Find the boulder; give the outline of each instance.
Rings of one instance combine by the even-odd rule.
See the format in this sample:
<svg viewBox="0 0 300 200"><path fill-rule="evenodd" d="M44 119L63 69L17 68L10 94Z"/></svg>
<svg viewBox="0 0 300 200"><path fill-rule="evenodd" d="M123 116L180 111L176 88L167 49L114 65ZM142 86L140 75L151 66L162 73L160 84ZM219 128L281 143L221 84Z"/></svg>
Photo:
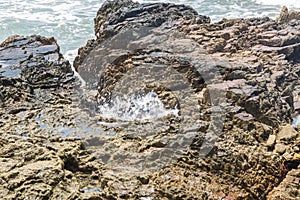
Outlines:
<svg viewBox="0 0 300 200"><path fill-rule="evenodd" d="M299 137L299 133L295 130L293 126L289 125L284 125L286 126L281 126L279 130L279 133L277 135L276 140L281 141L289 141L294 139L298 137Z"/></svg>
<svg viewBox="0 0 300 200"><path fill-rule="evenodd" d="M0 103L20 101L25 99L34 94L35 88L56 88L60 87L64 84L73 79L73 72L68 61L64 60L55 39L34 35L26 37L17 35L7 38L0 46L0 84L1 82L0 99Z"/></svg>
<svg viewBox="0 0 300 200"><path fill-rule="evenodd" d="M210 21L209 17L198 15L194 9L188 6L165 3L155 3L141 4L128 0L117 0L115 1L106 1L98 11L95 20L95 24L94 28L97 39L96 41L90 40L85 47L80 48L78 56L75 58L74 65L75 69L79 71L89 69L81 69L84 68L80 65L91 50L104 40L113 36L122 31L148 27L153 28L161 26L172 28L178 27L178 23L182 22L195 24L200 23L209 23Z"/></svg>

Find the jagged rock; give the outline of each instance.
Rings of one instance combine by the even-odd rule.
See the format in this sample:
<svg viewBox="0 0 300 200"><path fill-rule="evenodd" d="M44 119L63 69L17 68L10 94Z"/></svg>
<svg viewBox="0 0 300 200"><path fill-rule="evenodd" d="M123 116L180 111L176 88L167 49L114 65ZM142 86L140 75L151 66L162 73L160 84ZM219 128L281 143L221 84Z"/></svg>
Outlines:
<svg viewBox="0 0 300 200"><path fill-rule="evenodd" d="M63 58L59 51L59 47L56 42L55 38L48 38L36 35L26 37L17 35L8 38L0 44L0 63L3 68L23 63L24 61L28 60L33 57L38 58L43 58L50 61L58 61Z"/></svg>
<svg viewBox="0 0 300 200"><path fill-rule="evenodd" d="M287 174L285 179L280 183L280 185L275 188L268 194L267 199L270 200L276 199L283 200L294 200L299 199L300 195L299 193L300 187L299 188L300 174L300 170L299 168L297 169L293 169Z"/></svg>
<svg viewBox="0 0 300 200"><path fill-rule="evenodd" d="M176 21L184 21L182 20L190 21L193 23L206 23L210 21L208 17L203 16L199 16L195 10L190 7L183 5L178 5L167 3L157 3L141 4L127 0L118 0L116 1L106 1L98 11L95 20L95 26L94 28L97 38L105 39L114 35L122 30L126 29L142 27L156 27L160 26L165 23L170 27L174 26Z"/></svg>
<svg viewBox="0 0 300 200"><path fill-rule="evenodd" d="M187 163L197 169L197 174L203 174L216 182L218 176L216 191L204 179L198 180L201 176L191 175L189 180L197 180L203 183L194 188L198 195L190 193L181 187L189 187L179 181L173 185L174 177L179 176L178 180L188 180L184 177L179 175L181 168L176 173L172 167L168 168L155 178L155 186L149 182L150 187L154 186L159 193L144 192L145 196L176 198L183 198L182 193L185 197L198 199L207 196L211 198L258 198L265 197L281 180L280 176L286 174L286 170L278 167L284 162L282 154L290 148L289 144L276 144L274 152L268 152L263 146L273 148L275 144L275 135L280 125L291 122L292 112L294 106L292 89L296 84L299 74L290 72L294 69L294 64L298 62L299 26L281 25L268 18L226 20L213 24L196 22L197 14L192 11L189 18L176 18L173 10L169 22L156 23L152 29L142 29L139 22L143 22L146 27L154 21L156 16L161 17L171 7L176 10L182 8L167 4L151 4L151 12L148 4L144 5L137 4L130 1L115 1L105 3L98 13L95 22L95 34L98 39L91 41L79 51L79 55L74 64L81 75L93 84L98 81L98 102L102 103L111 101L111 94L126 92L117 85L125 86L131 80L138 80L142 76L144 82L148 82L148 88L140 84L131 84L130 88L141 87L148 91L155 90L168 108L175 106L166 90L172 84L171 91L181 90L187 88L177 83L171 83L174 77L166 76L164 84L169 83L168 87L156 87L149 84L158 79L148 71L157 65L168 65L175 63L180 67L169 68L165 71L176 69L184 77L189 77L189 84L199 98L201 112L205 113L202 122L209 123L208 113L212 110L209 105L219 102L217 98L212 98L213 94L226 93L227 107L231 108L224 126L226 131L222 135L222 139L218 140L217 153L206 159L207 163L199 162L191 158L183 158L183 163ZM191 59L179 59L178 53L189 55L175 49L167 49L175 42L180 49L188 49L190 44L195 44L192 40L199 44L197 58L205 63L195 66ZM185 44L176 38L169 41L164 39L160 33L169 34L166 28L171 25L184 34ZM106 192L107 197L117 195L120 179L109 177L114 189ZM233 180L232 185L242 185L242 189L228 187L228 180ZM201 143L200 139L193 142L192 146L197 149ZM215 64L218 74L210 68L212 59ZM129 188L125 189L124 197L131 197ZM94 66L85 64L102 61L102 65ZM245 158L239 149L245 149L249 157ZM91 60L84 61L92 51L94 55ZM223 160L216 154L226 152ZM144 16L148 12L155 13L148 18ZM144 7L147 12L142 13L138 10ZM234 144L235 148L227 145L228 141ZM167 181L169 189L162 187ZM157 10L162 11L162 15L157 15ZM258 155L268 155L264 159ZM261 164L262 159L268 164ZM143 69L138 71L132 73L135 69ZM97 56L102 58L93 61ZM120 38L130 38L125 41ZM251 181L255 176L257 181ZM257 147L252 150L249 146ZM160 178L162 175L169 178ZM137 36L133 37L133 31ZM281 149L279 145L285 145ZM105 50L111 53L106 54ZM231 167L233 162L235 167ZM222 175L217 172L221 171Z"/></svg>
<svg viewBox="0 0 300 200"><path fill-rule="evenodd" d="M168 107L174 107L172 98L166 98L167 87L156 87L150 84L158 78L148 71L154 66L175 63L179 65L166 70L177 70L184 77L189 77L189 86L195 90L196 96L200 97L199 102L205 123L209 123L208 113L213 109L209 106L219 101L212 95L226 92L227 107L231 108L224 126L226 132L222 134L222 139L218 140L217 151L203 162L199 162L192 158L182 158L183 163L178 164L188 163L189 166L197 169L198 176L191 175L189 180L197 180L203 183L192 190L198 191L196 196L181 187L189 187L182 183L186 178L180 175L182 167L175 172L175 168L169 167L155 178L155 186L149 181L149 187L155 187L158 193L145 192L145 196L176 198L183 198L182 193L187 198L203 198L207 196L211 198L251 198L255 199L265 197L280 181L286 170L279 167L284 161L282 154L290 148L290 143L276 144L274 152L268 152L264 147L266 143L271 149L275 144L275 135L280 125L291 122L294 103L292 90L297 84L299 74L291 72L299 61L299 27L296 23L292 25L287 24L281 25L268 18L225 20L214 24L197 22L198 15L188 8L183 10L190 14L177 18L172 10L169 22L162 20L158 24L155 17L160 18L171 7L175 10L183 8L168 4L150 4L142 5L127 1L106 2L98 12L95 22L95 29L96 41L91 41L79 51L79 55L74 64L81 75L93 84L98 81L98 102L102 103L111 101L111 94L126 92L117 85L125 86L131 80L138 80L143 76L143 81L148 82L148 88L139 84L130 84L131 88L142 87L148 91L154 90ZM195 66L191 59L179 59L178 53L185 54L174 49L167 49L175 42L180 49L187 49L190 44L194 44L193 40L198 43L195 47L199 49L197 58L205 63ZM176 27L176 32L185 33L185 43L173 38L169 41L162 38L160 33L168 34L165 28L171 26ZM113 190L106 191L107 197L117 195L120 180L110 177ZM186 88L179 84L171 84L173 76L166 76L164 84L170 82L172 92ZM205 179L199 180L199 174L203 174L216 182L218 176L216 191L211 187ZM242 189L228 187L228 180L233 180L232 185L242 185ZM201 147L201 140L194 140L193 148ZM210 60L214 60L218 75L212 70ZM131 197L129 188L124 188L125 192L124 197ZM101 61L102 65L94 66L85 64ZM239 149L245 149L249 157L245 158ZM149 28L149 24L155 27L151 29L141 29L141 25ZM91 52L95 56L90 60L83 61L90 56ZM179 181L174 184L170 183L178 176ZM229 141L234 144L235 148L227 145ZM219 154L225 153L224 159L220 159ZM162 187L167 181L169 189ZM103 58L99 60L92 60L98 56ZM148 13L153 13L150 17L144 17ZM262 159L269 164L261 164ZM117 38L130 38L125 41ZM139 71L131 72L140 68L144 70ZM141 8L145 8L146 12L141 12ZM260 127L269 127L268 131ZM162 11L161 15L157 14L158 10ZM262 158L258 155L269 155ZM252 150L249 146L256 147ZM137 36L133 37L133 31ZM233 162L235 167L231 168ZM111 53L106 54L105 50ZM258 181L249 181L254 179Z"/></svg>
<svg viewBox="0 0 300 200"><path fill-rule="evenodd" d="M77 123L70 121L71 112L69 107L72 103L78 107L78 103L72 102L71 95L77 92L72 88L79 83L73 76L73 72L68 61L63 59L55 39L33 35L28 37L18 36L12 36L2 43L0 49L0 120L0 199L63 199L80 197L83 193L81 189L89 184L82 185L73 173L78 172L82 174L91 173L95 168L99 169L99 162L95 161L84 149L84 145L77 140L52 139L59 136L55 131L60 132L71 128L63 128L63 124L70 126ZM57 120L61 119L61 126ZM91 196L99 196L98 193Z"/></svg>
<svg viewBox="0 0 300 200"><path fill-rule="evenodd" d="M95 19L95 24L94 28L97 39L96 41L90 40L85 47L79 49L79 53L74 62L74 67L80 72L80 65L91 50L99 45L102 41L115 35L123 31L128 30L148 27L151 28L162 26L162 25L171 28L175 28L182 20L186 23L209 23L210 21L209 17L198 15L196 11L190 7L183 5L179 5L167 3L155 3L141 4L128 0L118 0L114 1L106 1L99 10ZM92 70L90 69L82 69L85 70Z"/></svg>
<svg viewBox="0 0 300 200"><path fill-rule="evenodd" d="M299 25L296 20L283 24L267 18L223 20L210 25L208 17L199 15L190 7L165 3L140 4L127 0L105 1L95 17L95 34L97 39L88 41L86 46L81 48L74 64L76 69L88 83L91 88L80 89L68 62L64 60L54 39L37 36L24 37L15 36L6 40L0 47L1 74L0 79L0 186L0 198L17 199L220 199L233 199L298 198L299 182L297 178L299 165L299 133L290 124L295 114L296 89L299 84ZM170 115L160 121L137 121L131 122L106 119L98 115L97 105L108 103L117 95L137 92L134 88L141 88L148 92L154 92L167 109L178 108L179 116ZM141 173L135 171L138 166Z"/></svg>
<svg viewBox="0 0 300 200"><path fill-rule="evenodd" d="M275 20L279 23L287 23L293 20L300 20L300 12L294 11L293 10L289 11L287 7L285 6L284 5L281 11L280 16Z"/></svg>
<svg viewBox="0 0 300 200"><path fill-rule="evenodd" d="M294 139L299 136L299 133L295 130L293 126L289 125L284 126L280 127L279 132L277 135L276 140L281 141L289 141Z"/></svg>
<svg viewBox="0 0 300 200"><path fill-rule="evenodd" d="M35 95L35 88L58 88L69 81L73 79L73 72L68 61L64 60L63 57L59 51L59 47L54 38L48 38L35 35L26 37L16 35L8 38L0 46L0 81L1 85L0 94L0 102L8 104L14 102L22 101L29 98L30 96Z"/></svg>

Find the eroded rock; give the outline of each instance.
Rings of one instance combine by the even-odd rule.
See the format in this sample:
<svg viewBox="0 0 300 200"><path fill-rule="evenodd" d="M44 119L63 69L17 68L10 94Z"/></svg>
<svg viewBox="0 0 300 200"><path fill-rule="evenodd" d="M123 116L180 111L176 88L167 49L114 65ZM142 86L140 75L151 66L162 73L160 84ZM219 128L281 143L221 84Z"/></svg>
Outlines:
<svg viewBox="0 0 300 200"><path fill-rule="evenodd" d="M280 127L279 133L277 134L277 138L275 138L279 141L289 141L294 139L298 137L299 135L299 133L295 130L293 126L289 125L284 126Z"/></svg>
<svg viewBox="0 0 300 200"><path fill-rule="evenodd" d="M292 10L290 12L286 6L284 6L281 11L280 15L276 20L277 22L282 23L287 23L293 20L300 20L300 12Z"/></svg>
<svg viewBox="0 0 300 200"><path fill-rule="evenodd" d="M279 23L268 18L224 20L214 24L209 24L209 18L198 14L190 7L165 3L141 4L126 0L106 1L97 14L95 21L95 34L98 39L88 41L87 45L81 48L74 64L76 68L92 89L80 89L78 80L74 77L69 63L64 60L54 39L37 36L24 37L16 36L7 39L0 47L1 72L0 83L0 198L17 199L210 199L271 199L278 198L295 199L299 198L298 170L299 166L299 130L289 125L295 115L297 95L296 89L299 84L299 25L295 19L287 23ZM146 92L154 91L168 109L179 108L179 117L170 116L154 122L148 121L120 122L115 119L103 119L97 111L98 104L109 103L114 95L130 91L130 86L143 88ZM192 111L188 118L179 119L186 111ZM88 66L86 61L97 61ZM185 138L194 138L189 144ZM135 172L137 166L141 166L141 171ZM180 148L180 153L171 151ZM95 56L89 60L92 51ZM161 81L161 85L156 84L157 79ZM172 162L167 159L172 154Z"/></svg>

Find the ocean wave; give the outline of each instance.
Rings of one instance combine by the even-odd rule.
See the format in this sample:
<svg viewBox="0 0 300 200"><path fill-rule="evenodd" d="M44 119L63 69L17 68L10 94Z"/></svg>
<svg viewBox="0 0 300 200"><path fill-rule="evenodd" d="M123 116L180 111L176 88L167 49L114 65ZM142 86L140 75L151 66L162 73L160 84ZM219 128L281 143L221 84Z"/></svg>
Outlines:
<svg viewBox="0 0 300 200"><path fill-rule="evenodd" d="M256 0L256 3L264 5L271 5L286 6L291 9L298 8L300 8L300 1L298 0Z"/></svg>

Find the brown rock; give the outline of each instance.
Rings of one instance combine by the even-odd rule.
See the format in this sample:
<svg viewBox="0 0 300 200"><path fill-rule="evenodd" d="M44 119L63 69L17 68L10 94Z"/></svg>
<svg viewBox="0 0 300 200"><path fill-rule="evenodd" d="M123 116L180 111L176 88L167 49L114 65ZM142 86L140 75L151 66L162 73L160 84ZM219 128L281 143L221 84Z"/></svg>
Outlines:
<svg viewBox="0 0 300 200"><path fill-rule="evenodd" d="M285 153L285 152L287 149L289 147L283 144L279 143L280 144L276 144L275 147L274 151L277 153L281 154Z"/></svg>
<svg viewBox="0 0 300 200"><path fill-rule="evenodd" d="M190 7L165 3L143 4L135 3L129 0L105 1L95 18L95 33L97 40L91 40L79 52L77 69L82 73L86 70L87 79L93 76L101 95L112 90L118 82L121 89L115 91L122 93L122 86L132 86L124 77L125 73L140 88L139 78L147 83L148 92L154 90L167 108L178 106L181 115L177 118L171 117L164 121L120 122L116 119L104 120L98 114L95 93L74 89L75 83L68 79L69 65L64 61L60 64L59 53L54 41L43 39L39 40L41 44L30 57L24 57L23 50L14 47L15 53L11 55L4 49L11 44L18 44L26 48L27 41L17 37L8 39L0 49L0 56L5 60L18 59L23 63L17 67L23 74L18 80L7 76L0 77L0 99L3 104L0 111L0 199L141 199L145 198L154 199L257 199L274 198L297 199L299 190L298 167L298 146L294 130L290 127L280 129L277 135L279 125L286 127L294 115L291 103L293 86L299 85L299 28L295 22L280 25L270 18L260 18L225 20L209 25L209 18L199 15ZM80 65L90 51L96 49L95 59L102 56L107 64L94 65L91 61L89 67ZM195 115L199 121L194 121L182 115L184 106L191 111L199 109ZM175 75L165 76L158 85L152 83L167 70L179 72ZM185 145L179 155L167 148L169 143L176 149ZM168 29L175 29L174 38L164 39ZM127 47L127 43L135 52L122 51L113 47ZM134 166L140 166L142 176L136 176ZM133 76L129 76L133 69L142 69ZM149 72L150 67L158 70L155 75ZM139 27L143 31L137 32L130 31L135 27ZM276 142L275 151L268 151L267 146L273 147ZM191 96L180 91L188 88ZM156 30L152 32L144 31L144 27ZM187 79L187 84L180 84L181 79ZM174 157L173 162L165 162L169 157ZM222 102L221 92L227 93ZM229 113L221 113L223 106ZM207 133L208 128L217 134ZM185 137L193 144L186 144ZM184 135L177 129L180 125ZM134 33L125 37L124 33ZM218 112L213 117L211 112ZM180 99L185 101L179 105ZM156 171L149 171L150 167Z"/></svg>
<svg viewBox="0 0 300 200"><path fill-rule="evenodd" d="M279 23L287 23L292 20L300 20L300 13L299 11L295 11L293 10L289 11L287 7L285 6L284 5L281 11L280 16L275 20Z"/></svg>
<svg viewBox="0 0 300 200"><path fill-rule="evenodd" d="M298 137L299 135L299 133L295 130L293 126L289 125L284 125L286 126L281 126L279 129L279 133L277 135L276 140L281 141L289 141L294 139Z"/></svg>
<svg viewBox="0 0 300 200"><path fill-rule="evenodd" d="M270 135L266 143L266 146L271 148L275 145L276 139L276 135Z"/></svg>
<svg viewBox="0 0 300 200"><path fill-rule="evenodd" d="M283 200L296 200L300 199L300 170L299 168L297 169L293 169L287 173L287 174L283 181L270 192L267 196L267 200L272 200L276 199Z"/></svg>

